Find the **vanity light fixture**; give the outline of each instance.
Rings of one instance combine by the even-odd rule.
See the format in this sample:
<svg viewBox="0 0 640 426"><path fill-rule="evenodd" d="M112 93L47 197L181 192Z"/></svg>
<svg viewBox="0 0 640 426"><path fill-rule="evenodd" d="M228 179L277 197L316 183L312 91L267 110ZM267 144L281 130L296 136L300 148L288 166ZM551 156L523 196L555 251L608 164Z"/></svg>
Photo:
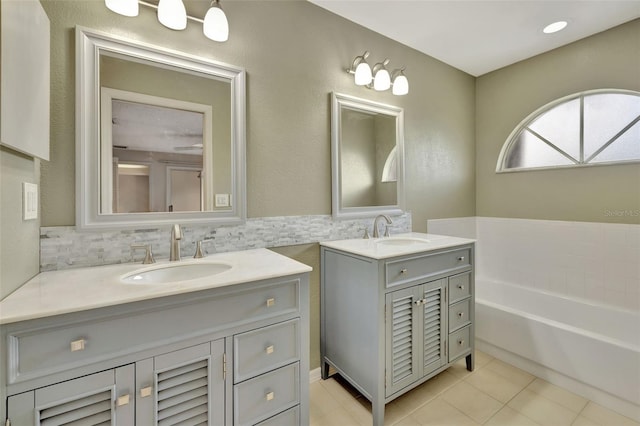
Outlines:
<svg viewBox="0 0 640 426"><path fill-rule="evenodd" d="M116 13L126 16L130 17L134 17L138 15L139 9L138 0L105 0L106 7Z"/></svg>
<svg viewBox="0 0 640 426"><path fill-rule="evenodd" d="M370 54L367 50L361 56L357 56L354 60L352 64L351 68L347 69L347 73L354 74L355 85L369 85L373 79L372 71L366 59Z"/></svg>
<svg viewBox="0 0 640 426"><path fill-rule="evenodd" d="M203 32L205 36L212 40L220 42L227 41L229 30L228 21L226 16L219 3L219 0L213 0L210 7L205 16L203 24Z"/></svg>
<svg viewBox="0 0 640 426"><path fill-rule="evenodd" d="M126 16L133 17L138 15L139 4L157 10L158 18L159 22L170 29L179 30L184 30L187 25L187 20L197 21L203 25L203 32L206 37L214 41L223 42L228 40L229 30L228 20L220 5L219 0L212 0L211 5L204 19L199 18L187 15L183 0L159 0L158 5L142 0L105 0L105 4L107 8L116 13Z"/></svg>
<svg viewBox="0 0 640 426"><path fill-rule="evenodd" d="M408 94L409 86L408 80L404 73L405 67L398 70L394 70L391 77L392 79L392 93L395 95L404 95Z"/></svg>
<svg viewBox="0 0 640 426"><path fill-rule="evenodd" d="M157 11L158 21L168 28L175 30L185 30L187 23L187 16L184 4L182 0L160 0L158 6Z"/></svg>
<svg viewBox="0 0 640 426"><path fill-rule="evenodd" d="M373 70L373 86L374 90L379 91L383 91L388 90L391 86L391 78L386 66L389 62L389 59L385 59L382 63L378 63L374 65Z"/></svg>
<svg viewBox="0 0 640 426"><path fill-rule="evenodd" d="M392 93L399 96L407 94L409 87L408 80L404 73L405 67L397 69L390 73L386 67L391 60L386 59L382 62L375 64L372 71L366 60L370 54L367 50L364 54L355 58L350 68L346 69L347 73L354 75L354 81L356 85L364 86L379 91L385 91L392 87Z"/></svg>

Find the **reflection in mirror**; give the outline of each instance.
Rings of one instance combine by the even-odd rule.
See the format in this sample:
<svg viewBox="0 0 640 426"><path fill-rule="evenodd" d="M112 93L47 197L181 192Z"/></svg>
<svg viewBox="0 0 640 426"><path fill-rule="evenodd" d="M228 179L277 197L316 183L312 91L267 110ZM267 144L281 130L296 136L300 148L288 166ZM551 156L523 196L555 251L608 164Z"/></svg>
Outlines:
<svg viewBox="0 0 640 426"><path fill-rule="evenodd" d="M237 223L245 220L245 73L243 69L201 58L77 27L77 38L78 132L77 225L83 228L158 225L176 223Z"/></svg>
<svg viewBox="0 0 640 426"><path fill-rule="evenodd" d="M354 217L385 213L400 213L403 200L403 109L335 93L332 96L332 117L333 213L334 217Z"/></svg>

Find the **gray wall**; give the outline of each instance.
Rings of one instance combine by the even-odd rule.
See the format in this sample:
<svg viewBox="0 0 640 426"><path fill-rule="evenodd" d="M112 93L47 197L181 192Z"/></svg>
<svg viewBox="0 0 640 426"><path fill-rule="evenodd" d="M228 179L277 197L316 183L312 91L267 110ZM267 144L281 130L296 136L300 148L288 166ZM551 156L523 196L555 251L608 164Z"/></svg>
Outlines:
<svg viewBox="0 0 640 426"><path fill-rule="evenodd" d="M40 184L40 161L31 158L5 147L0 147L0 300L5 297L39 272L39 233L40 219L35 220L23 221L22 212L22 182Z"/></svg>
<svg viewBox="0 0 640 426"><path fill-rule="evenodd" d="M252 217L321 214L329 214L331 210L330 125L330 91L337 91L405 108L407 167L409 184L407 209L412 211L415 230L426 230L426 218L466 216L475 214L474 131L474 78L453 68L330 13L306 1L230 1L223 4L230 21L230 40L220 45L202 36L200 24L190 23L184 32L171 31L158 23L154 11L143 7L137 18L126 18L110 12L101 1L65 1L41 0L51 20L52 72L52 144L51 161L42 167L43 187L43 226L73 225L75 221L74 128L74 28L76 24L245 67L247 71L247 135L248 215ZM345 70L364 50L370 50L373 61L390 58L392 67L406 65L411 88L408 96L398 97L356 86Z"/></svg>
<svg viewBox="0 0 640 426"><path fill-rule="evenodd" d="M581 91L600 88L618 88L640 91L640 19L477 78L476 105L476 178L477 216L601 222L640 223L640 165L634 164L496 174L495 169L499 153L509 134L531 112L555 99ZM619 216L610 212L630 212Z"/></svg>

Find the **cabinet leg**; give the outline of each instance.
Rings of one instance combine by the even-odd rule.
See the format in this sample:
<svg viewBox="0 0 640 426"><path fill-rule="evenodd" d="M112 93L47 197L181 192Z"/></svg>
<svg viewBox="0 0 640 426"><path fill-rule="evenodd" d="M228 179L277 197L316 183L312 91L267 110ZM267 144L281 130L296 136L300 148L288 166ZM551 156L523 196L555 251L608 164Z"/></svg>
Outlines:
<svg viewBox="0 0 640 426"><path fill-rule="evenodd" d="M375 401L375 399L372 403L372 408L373 426L384 426L384 417L385 405L384 400L380 401Z"/></svg>
<svg viewBox="0 0 640 426"><path fill-rule="evenodd" d="M468 371L473 371L474 369L474 357L473 353L466 356L466 367Z"/></svg>
<svg viewBox="0 0 640 426"><path fill-rule="evenodd" d="M323 361L321 361L321 377L324 381L325 380L329 378L329 370L330 366L327 362Z"/></svg>

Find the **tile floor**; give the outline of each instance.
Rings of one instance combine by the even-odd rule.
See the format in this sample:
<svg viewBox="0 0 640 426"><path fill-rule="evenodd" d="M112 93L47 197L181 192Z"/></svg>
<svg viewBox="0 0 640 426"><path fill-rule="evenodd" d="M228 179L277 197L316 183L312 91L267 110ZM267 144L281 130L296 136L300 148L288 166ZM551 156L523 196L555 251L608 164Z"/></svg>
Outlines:
<svg viewBox="0 0 640 426"><path fill-rule="evenodd" d="M385 425L405 426L438 425L464 426L468 425L511 426L560 425L583 426L640 426L638 422L631 420L582 397L556 386L481 352L476 352L476 367L474 372L467 372L463 359L445 371L408 393L386 405L385 414ZM310 426L368 426L372 424L371 407L369 402L338 375L325 381L321 380L311 384Z"/></svg>

